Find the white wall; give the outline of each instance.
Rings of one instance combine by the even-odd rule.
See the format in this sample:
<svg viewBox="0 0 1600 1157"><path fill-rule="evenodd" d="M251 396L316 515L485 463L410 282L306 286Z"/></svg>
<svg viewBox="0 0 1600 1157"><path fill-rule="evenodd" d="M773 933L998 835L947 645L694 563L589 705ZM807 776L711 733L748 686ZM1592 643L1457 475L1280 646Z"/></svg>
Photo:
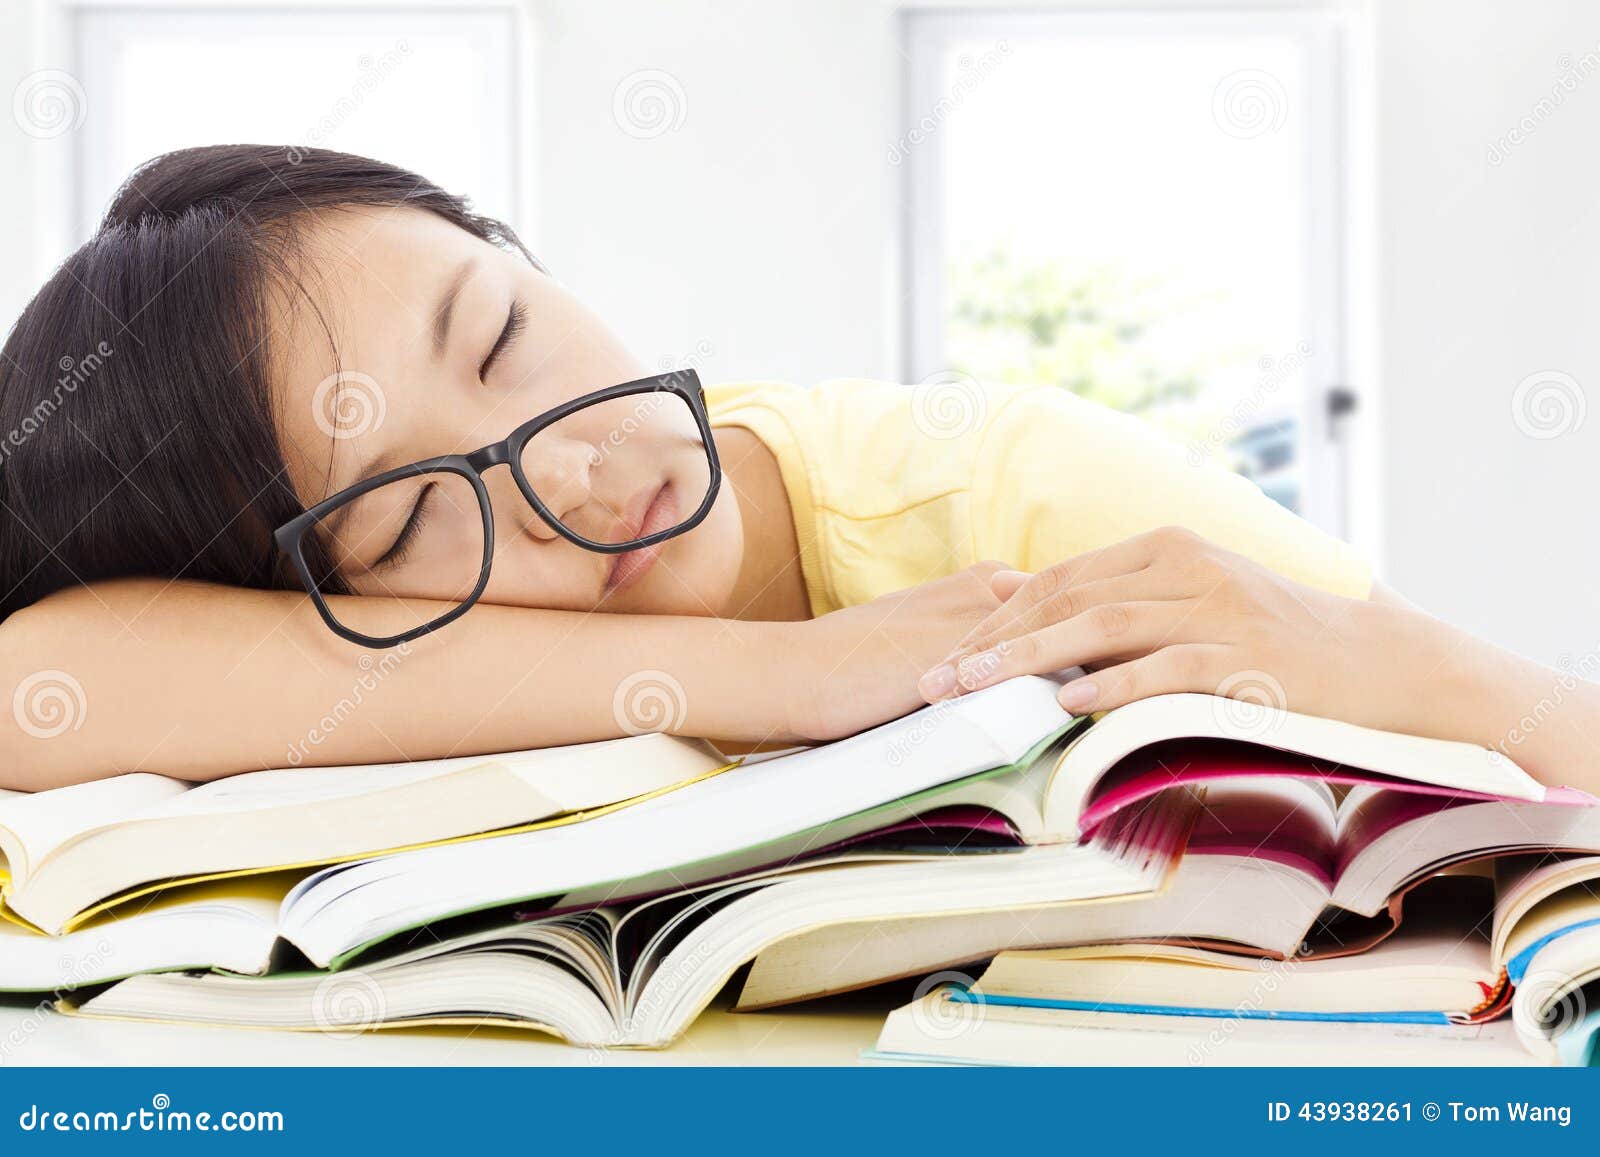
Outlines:
<svg viewBox="0 0 1600 1157"><path fill-rule="evenodd" d="M540 213L530 243L564 281L608 317L626 319L626 338L653 362L690 360L711 378L774 377L806 382L842 375L894 376L897 310L894 226L898 202L897 170L887 162L887 148L897 135L898 61L893 8L876 0L653 0L550 0L540 3L538 93ZM646 140L628 135L614 120L613 99L620 82L643 69L670 73L683 91L681 127Z"/></svg>
<svg viewBox="0 0 1600 1157"><path fill-rule="evenodd" d="M1546 662L1577 658L1600 645L1600 213L1600 73L1591 73L1496 165L1489 162L1490 147L1549 97L1564 69L1600 59L1600 6L1547 0L1510 5L1494 0L1409 0L1378 4L1380 134L1379 183L1381 359L1386 411L1380 435L1384 506L1384 558L1391 583L1436 613ZM1513 393L1527 376L1551 369L1573 376L1596 408L1578 430L1544 440L1526 435L1513 414Z"/></svg>
<svg viewBox="0 0 1600 1157"><path fill-rule="evenodd" d="M0 331L8 329L34 289L34 256L30 223L34 208L33 187L28 177L33 159L50 142L41 142L13 129L10 112L13 89L32 68L27 9L20 3L0 4L0 117L0 202Z"/></svg>

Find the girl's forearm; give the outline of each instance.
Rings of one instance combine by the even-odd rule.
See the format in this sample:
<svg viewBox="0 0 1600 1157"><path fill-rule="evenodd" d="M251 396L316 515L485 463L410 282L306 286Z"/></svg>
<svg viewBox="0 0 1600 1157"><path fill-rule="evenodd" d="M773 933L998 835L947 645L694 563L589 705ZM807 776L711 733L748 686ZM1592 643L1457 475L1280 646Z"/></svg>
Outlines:
<svg viewBox="0 0 1600 1157"><path fill-rule="evenodd" d="M33 790L142 769L200 780L250 769L444 757L593 740L649 729L743 741L792 738L785 664L770 662L805 624L752 623L682 617L581 614L481 605L445 630L389 651L364 651L333 636L302 595L130 579L64 592L1 623L4 689L15 689L12 715L0 714L0 786ZM374 606L367 613L405 615L405 608Z"/></svg>
<svg viewBox="0 0 1600 1157"><path fill-rule="evenodd" d="M1396 730L1474 743L1501 752L1548 785L1569 784L1600 795L1600 687L1586 678L1593 672L1553 670L1511 653L1411 608L1370 604L1362 608L1355 634L1369 657L1373 683L1357 691L1374 717L1360 721Z"/></svg>

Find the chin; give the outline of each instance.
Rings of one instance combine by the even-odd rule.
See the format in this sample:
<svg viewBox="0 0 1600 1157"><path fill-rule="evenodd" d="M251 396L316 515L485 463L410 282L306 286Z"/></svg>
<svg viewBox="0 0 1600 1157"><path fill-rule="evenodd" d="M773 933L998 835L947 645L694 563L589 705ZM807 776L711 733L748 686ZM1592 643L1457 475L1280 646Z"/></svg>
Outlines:
<svg viewBox="0 0 1600 1157"><path fill-rule="evenodd" d="M739 608L728 605L735 588L742 559L743 537L736 511L730 519L721 502L703 524L691 532L671 542L651 570L630 590L624 592L604 609L625 613L662 614L713 617L722 616L737 617Z"/></svg>
<svg viewBox="0 0 1600 1157"><path fill-rule="evenodd" d="M702 616L736 615L738 608L728 608L737 575L737 565L726 567L717 565L721 560L686 551L691 556L681 562L671 551L661 559L639 593L648 605L641 610L645 613Z"/></svg>

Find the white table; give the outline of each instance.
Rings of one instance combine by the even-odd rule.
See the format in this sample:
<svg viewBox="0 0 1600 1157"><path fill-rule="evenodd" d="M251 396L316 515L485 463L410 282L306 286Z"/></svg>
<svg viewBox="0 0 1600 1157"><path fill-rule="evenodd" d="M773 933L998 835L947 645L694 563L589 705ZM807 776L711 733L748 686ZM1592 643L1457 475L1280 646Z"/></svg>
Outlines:
<svg viewBox="0 0 1600 1157"><path fill-rule="evenodd" d="M900 1000L864 994L765 1012L737 1014L727 1010L732 994L724 993L717 1006L704 1013L681 1040L666 1050L596 1050L567 1046L544 1034L494 1027L387 1030L348 1035L101 1020L39 1011L20 997L0 997L0 1069L10 1066L504 1066L726 1066L853 1065L875 1044L885 1016ZM1084 1033L1080 1049L1066 1064L1189 1066L1192 1043L1210 1027L1181 1023L1168 1032ZM1486 1063L1515 1066L1535 1063L1517 1042L1509 1019L1483 1028L1482 1062L1455 1056L1432 1063ZM1303 1053L1296 1051L1296 1064L1352 1063L1348 1057L1335 1060L1317 1046L1316 1030L1287 1023L1249 1022L1234 1031L1305 1037ZM1212 1063L1252 1063L1223 1054Z"/></svg>
<svg viewBox="0 0 1600 1157"><path fill-rule="evenodd" d="M803 1007L762 1013L734 1014L721 1007L706 1011L681 1041L666 1050L591 1050L565 1046L545 1034L497 1028L406 1029L342 1035L100 1020L39 1011L19 998L7 998L0 1005L0 1067L79 1065L143 1066L316 1065L384 1066L569 1065L597 1066L702 1065L850 1065L875 1041L889 1005Z"/></svg>

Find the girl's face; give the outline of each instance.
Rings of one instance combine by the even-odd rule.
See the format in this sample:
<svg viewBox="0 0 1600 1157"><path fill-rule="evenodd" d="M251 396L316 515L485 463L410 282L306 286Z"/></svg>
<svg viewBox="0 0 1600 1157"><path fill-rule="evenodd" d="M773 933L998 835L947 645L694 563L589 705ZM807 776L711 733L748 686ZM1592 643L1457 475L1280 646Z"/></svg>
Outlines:
<svg viewBox="0 0 1600 1157"><path fill-rule="evenodd" d="M530 264L422 210L357 208L325 215L306 237L305 294L283 302L272 330L278 426L291 479L307 507L374 474L423 459L471 451L502 438L532 417L585 393L649 375L592 312ZM724 486L707 520L686 534L641 551L610 555L585 550L559 536L531 509L506 467L493 467L482 476L494 509L495 551L485 602L565 610L716 615L722 613L738 577L744 538L732 486ZM706 492L705 455L688 409L629 398L582 412L540 435L523 460L533 489L564 524L594 542L624 542L689 518ZM341 574L356 593L460 602L471 591L482 556L481 514L468 486L418 477L383 488L358 503L325 535Z"/></svg>

